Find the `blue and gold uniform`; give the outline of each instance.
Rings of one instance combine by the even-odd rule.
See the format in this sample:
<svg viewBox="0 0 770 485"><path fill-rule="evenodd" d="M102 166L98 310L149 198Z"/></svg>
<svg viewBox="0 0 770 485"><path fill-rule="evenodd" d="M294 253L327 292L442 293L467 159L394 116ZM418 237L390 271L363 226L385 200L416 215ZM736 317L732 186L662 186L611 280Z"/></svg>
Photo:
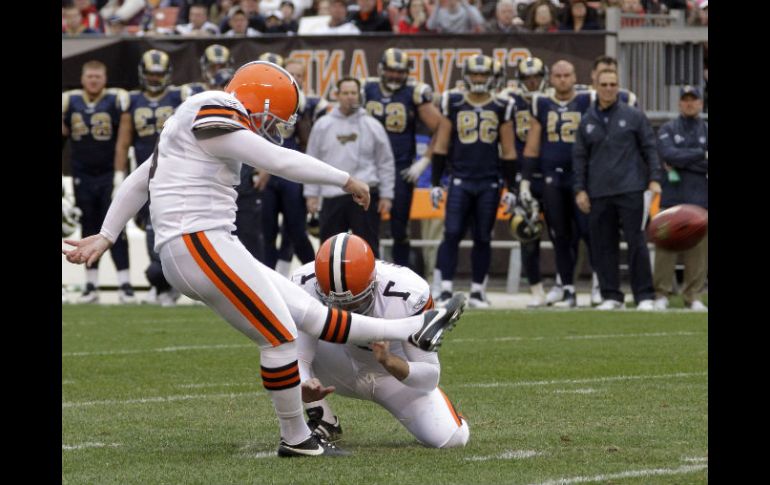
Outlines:
<svg viewBox="0 0 770 485"><path fill-rule="evenodd" d="M514 101L510 96L493 95L481 103L472 102L464 90L449 90L442 95L442 114L452 122L451 145L447 159L451 172L447 196L444 239L438 250L437 265L445 282L453 279L456 267L459 243L471 222L474 243L472 253L472 283L483 284L486 277L491 259L491 235L500 198L501 180L501 169L499 153L499 129L501 125L511 120L514 115Z"/></svg>
<svg viewBox="0 0 770 485"><path fill-rule="evenodd" d="M543 198L543 205L550 236L554 246L557 268L563 285L574 285L574 270L577 258L577 240L581 236L589 247L588 216L581 212L576 205L573 190L572 150L581 118L591 105L592 101L591 92L576 92L571 99L564 101L556 99L555 95L534 95L532 105L532 116L540 123L541 131L539 165L544 177ZM524 178L530 177L532 172L525 167Z"/></svg>
<svg viewBox="0 0 770 485"><path fill-rule="evenodd" d="M157 96L152 96L140 90L130 91L130 110L133 128L133 143L137 165L144 163L152 154L159 135L165 121L173 114L175 110L186 98L185 93L188 92L180 87L171 86Z"/></svg>
<svg viewBox="0 0 770 485"><path fill-rule="evenodd" d="M524 148L531 125L532 114L531 109L531 103L534 93L525 93L521 88L506 88L499 94L508 96L514 99L514 124L515 144L517 155L516 183L513 190L518 193L518 185L522 178L521 165L518 161L523 159ZM540 269L540 239L521 243L521 260L530 286L540 283L542 279ZM539 207L543 208L543 191L544 181L542 172L538 165L530 174L530 190L533 197L537 200Z"/></svg>
<svg viewBox="0 0 770 485"><path fill-rule="evenodd" d="M388 135L395 160L396 172L393 203L391 209L391 231L394 242L393 249L393 263L408 267L410 250L408 225L414 185L404 180L400 173L414 162L416 155L416 132L418 117L418 109L421 105L432 102L433 94L432 89L429 85L409 79L398 89L391 91L384 83L381 77L367 78L362 84L363 96L363 104L368 113L382 123ZM407 59L404 54L404 64Z"/></svg>
<svg viewBox="0 0 770 485"><path fill-rule="evenodd" d="M125 90L117 88L105 88L95 99L89 100L83 89L72 90L62 93L62 110L63 122L68 129L71 142L71 163L74 187L75 202L82 212L81 222L82 236L86 237L98 233L111 202L111 196L113 189L114 165L117 134L121 116L128 110L129 96ZM127 240L123 232L110 251L117 270L129 269Z"/></svg>

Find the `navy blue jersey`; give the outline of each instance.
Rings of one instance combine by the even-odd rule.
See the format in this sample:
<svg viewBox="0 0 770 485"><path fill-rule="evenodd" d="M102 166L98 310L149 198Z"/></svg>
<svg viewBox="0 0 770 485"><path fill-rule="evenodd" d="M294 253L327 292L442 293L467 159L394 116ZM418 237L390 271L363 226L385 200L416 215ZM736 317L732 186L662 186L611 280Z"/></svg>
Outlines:
<svg viewBox="0 0 770 485"><path fill-rule="evenodd" d="M183 92L184 99L191 96L208 90L207 86L201 82L192 82L180 86L180 88Z"/></svg>
<svg viewBox="0 0 770 485"><path fill-rule="evenodd" d="M82 89L72 90L62 93L62 114L64 123L70 131L71 147L71 158L72 170L74 175L86 174L96 176L114 171L114 159L117 134L121 116L128 109L129 101L128 91L118 88L106 88L93 102L86 101L86 95Z"/></svg>
<svg viewBox="0 0 770 485"><path fill-rule="evenodd" d="M409 79L403 87L392 93L382 85L379 78L367 78L363 84L363 104L368 113L382 123L388 135L397 167L407 166L412 163L416 155L415 140L417 109L422 104L432 102L432 88L426 84Z"/></svg>
<svg viewBox="0 0 770 485"><path fill-rule="evenodd" d="M575 136L583 114L589 107L591 103L591 95L587 92L577 92L574 97L567 101L558 101L553 94L549 96L535 94L533 98L531 109L532 115L541 125L540 162L541 171L546 175L555 172L572 172L572 148L575 141Z"/></svg>
<svg viewBox="0 0 770 485"><path fill-rule="evenodd" d="M305 95L300 92L299 104L297 112L297 124L303 118L308 117L312 125L317 119L326 114L329 103L323 98L316 95ZM283 138L283 147L299 151L300 147L296 131L296 124L290 127L280 124L278 129Z"/></svg>
<svg viewBox="0 0 770 485"><path fill-rule="evenodd" d="M500 92L500 95L511 97L514 101L514 122L515 144L517 155L520 160L523 156L523 151L531 125L531 96L525 97L520 89L516 88L506 88Z"/></svg>
<svg viewBox="0 0 770 485"><path fill-rule="evenodd" d="M130 92L130 105L129 110L131 114L133 130L133 143L137 165L143 164L153 152L157 139L165 121L173 114L175 110L185 99L182 88L171 86L158 96L152 96L142 91L136 90Z"/></svg>
<svg viewBox="0 0 770 485"><path fill-rule="evenodd" d="M514 100L507 96L496 95L479 104L471 102L464 91L452 89L443 93L441 102L442 114L450 120L452 124L451 146L448 158L453 177L468 179L500 178L498 145L500 125L512 119L514 107Z"/></svg>

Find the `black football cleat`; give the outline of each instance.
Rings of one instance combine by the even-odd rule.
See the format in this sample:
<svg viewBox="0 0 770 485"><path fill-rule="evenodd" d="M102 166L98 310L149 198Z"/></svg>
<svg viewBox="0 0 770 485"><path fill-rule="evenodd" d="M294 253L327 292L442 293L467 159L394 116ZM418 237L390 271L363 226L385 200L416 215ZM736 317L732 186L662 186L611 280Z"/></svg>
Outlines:
<svg viewBox="0 0 770 485"><path fill-rule="evenodd" d="M425 351L435 351L440 347L445 331L451 330L459 319L463 311L466 304L465 296L461 293L457 293L448 301L444 307L428 311L424 313L424 323L421 329L409 337L409 342Z"/></svg>
<svg viewBox="0 0 770 485"><path fill-rule="evenodd" d="M302 442L296 445L288 445L285 441L281 440L277 453L279 457L307 457L322 456L333 457L350 456L351 453L338 447L315 434L311 434L309 438Z"/></svg>
<svg viewBox="0 0 770 485"><path fill-rule="evenodd" d="M339 419L335 416L336 425L322 420L323 410L320 406L317 407L311 408L306 411L309 418L307 425L313 433L326 440L333 443L334 443L342 439L342 431Z"/></svg>

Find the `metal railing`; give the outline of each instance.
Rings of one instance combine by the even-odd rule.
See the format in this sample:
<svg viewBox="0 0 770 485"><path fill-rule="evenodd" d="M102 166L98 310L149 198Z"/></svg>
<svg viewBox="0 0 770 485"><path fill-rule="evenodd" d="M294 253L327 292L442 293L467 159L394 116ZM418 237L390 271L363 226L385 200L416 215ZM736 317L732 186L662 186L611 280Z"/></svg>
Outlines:
<svg viewBox="0 0 770 485"><path fill-rule="evenodd" d="M608 8L606 16L607 31L615 35L608 36L607 53L618 58L620 69L620 84L637 94L639 105L645 112L655 113L657 118L675 118L678 114L679 88L686 83L704 89L705 83L703 76L704 43L708 42L708 27L685 26L684 11L675 10L665 15L644 15L624 14L617 8ZM639 20L639 25L628 26L628 20Z"/></svg>

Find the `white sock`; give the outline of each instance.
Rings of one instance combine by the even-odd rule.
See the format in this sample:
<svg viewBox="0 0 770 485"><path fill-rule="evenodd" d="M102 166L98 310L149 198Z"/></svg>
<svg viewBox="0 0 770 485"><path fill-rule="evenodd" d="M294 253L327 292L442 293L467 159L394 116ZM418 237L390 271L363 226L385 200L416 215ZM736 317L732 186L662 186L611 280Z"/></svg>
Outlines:
<svg viewBox="0 0 770 485"><path fill-rule="evenodd" d="M260 362L262 369L262 375L263 383L273 403L280 427L280 436L288 445L296 445L307 439L310 435L310 431L305 422L301 397L301 391L299 383L299 371L297 363L296 342L289 342L276 347L262 348L260 354ZM296 370L296 384L286 389L274 390L267 388L269 373L272 369L281 369L292 365ZM276 378L288 381L293 379L292 375ZM271 371L275 374L285 373L285 369L280 371Z"/></svg>
<svg viewBox="0 0 770 485"><path fill-rule="evenodd" d="M599 283L598 276L596 272L593 272L592 275L592 288L597 288L599 287Z"/></svg>
<svg viewBox="0 0 770 485"><path fill-rule="evenodd" d="M574 285L565 285L564 288L565 291L569 291L573 293L573 294L575 293L575 289Z"/></svg>
<svg viewBox="0 0 770 485"><path fill-rule="evenodd" d="M121 270L117 271L117 278L119 285L128 284L130 284L130 277L128 268L123 270Z"/></svg>
<svg viewBox="0 0 770 485"><path fill-rule="evenodd" d="M98 289L98 268L88 268L90 269L86 269L86 279L87 283L91 283L92 284Z"/></svg>
<svg viewBox="0 0 770 485"><path fill-rule="evenodd" d="M286 261L281 259L277 259L275 271L284 276L290 279L291 273L291 269L292 261Z"/></svg>
<svg viewBox="0 0 770 485"><path fill-rule="evenodd" d="M555 286L560 287L562 286L562 282L559 274L557 272L556 277Z"/></svg>
<svg viewBox="0 0 770 485"><path fill-rule="evenodd" d="M482 283L471 282L471 293L478 292L483 294L485 289L485 285Z"/></svg>
<svg viewBox="0 0 770 485"><path fill-rule="evenodd" d="M442 280L441 283L441 288L442 292L445 291L452 292L453 290L453 281L451 280Z"/></svg>
<svg viewBox="0 0 770 485"><path fill-rule="evenodd" d="M544 297L544 291L543 287L542 282L532 285L530 285L530 292L535 296Z"/></svg>

